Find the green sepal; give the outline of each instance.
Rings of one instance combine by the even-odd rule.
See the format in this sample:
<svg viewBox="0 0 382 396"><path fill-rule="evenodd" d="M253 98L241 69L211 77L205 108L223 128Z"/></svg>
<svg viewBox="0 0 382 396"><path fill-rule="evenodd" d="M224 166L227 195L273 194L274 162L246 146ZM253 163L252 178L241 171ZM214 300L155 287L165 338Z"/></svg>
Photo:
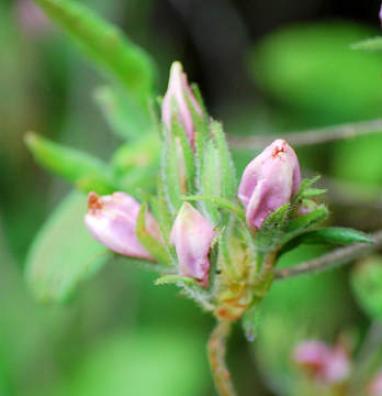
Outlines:
<svg viewBox="0 0 382 396"><path fill-rule="evenodd" d="M305 199L307 198L311 198L323 195L327 192L327 189L313 188L308 188L304 190L301 195L301 198Z"/></svg>
<svg viewBox="0 0 382 396"><path fill-rule="evenodd" d="M236 195L237 189L237 184L235 167L232 158L231 153L229 149L226 141L225 136L221 123L213 120L210 124L210 130L216 145L219 162L220 178L220 195L225 198L230 199L234 199Z"/></svg>
<svg viewBox="0 0 382 396"><path fill-rule="evenodd" d="M245 215L244 211L241 207L230 200L218 196L208 195L191 195L189 196L181 196L182 200L187 201L200 201L207 202L219 209L224 209L238 216L241 220L245 220Z"/></svg>
<svg viewBox="0 0 382 396"><path fill-rule="evenodd" d="M194 154L185 131L177 119L174 117L172 124L172 130L174 139L178 139L180 145L179 149L181 150L184 162L185 170L185 176L187 188L187 193L193 193L195 189L195 169Z"/></svg>
<svg viewBox="0 0 382 396"><path fill-rule="evenodd" d="M169 244L169 238L173 224L173 220L174 218L171 213L165 199L163 190L160 182L159 181L157 191L159 195L150 199L151 204L153 213L158 222L163 236L166 244Z"/></svg>
<svg viewBox="0 0 382 396"><path fill-rule="evenodd" d="M190 285L199 286L197 281L193 278L189 277L186 277L174 274L168 274L170 275L166 275L162 276L155 281L155 285L160 285L175 284L179 286L188 285Z"/></svg>
<svg viewBox="0 0 382 396"><path fill-rule="evenodd" d="M31 132L26 135L25 142L37 162L43 167L70 182L75 184L77 188L85 192L94 191L101 194L113 192L117 189L113 174L109 166L100 160L84 152L55 143Z"/></svg>
<svg viewBox="0 0 382 396"><path fill-rule="evenodd" d="M310 198L324 194L327 191L324 189L315 188L311 187L321 178L320 174L309 179L303 179L300 184L300 187L298 191L295 195L293 199L293 204L297 205L303 200L307 198Z"/></svg>
<svg viewBox="0 0 382 396"><path fill-rule="evenodd" d="M119 29L103 20L82 4L69 0L35 0L49 17L65 30L80 47L101 69L122 84L131 97L137 102L145 105L148 98L152 93L155 70L154 64L150 56L144 50L137 46L125 37Z"/></svg>
<svg viewBox="0 0 382 396"><path fill-rule="evenodd" d="M382 260L380 256L372 256L357 266L355 268L352 273L351 283L354 294L359 304L368 315L373 319L380 321L382 320Z"/></svg>
<svg viewBox="0 0 382 396"><path fill-rule="evenodd" d="M172 259L170 253L168 252L163 244L153 237L147 229L146 226L147 204L142 204L138 215L136 227L136 234L139 241L148 252L160 263L166 265L172 265Z"/></svg>
<svg viewBox="0 0 382 396"><path fill-rule="evenodd" d="M176 147L176 143L173 138L173 137L168 134L164 137L164 141L162 144L161 169L161 179L162 187L166 201L170 210L173 215L177 213L182 203L181 197L182 193L181 179L181 174L179 168L179 148Z"/></svg>
<svg viewBox="0 0 382 396"><path fill-rule="evenodd" d="M351 48L357 50L378 51L382 51L382 37L378 36L378 37L371 38L355 43L351 45Z"/></svg>
<svg viewBox="0 0 382 396"><path fill-rule="evenodd" d="M290 223L290 216L292 211L292 207L290 203L287 203L276 210L269 215L264 222L259 230L255 233L257 251L264 254L274 250L280 247L284 239L288 224Z"/></svg>

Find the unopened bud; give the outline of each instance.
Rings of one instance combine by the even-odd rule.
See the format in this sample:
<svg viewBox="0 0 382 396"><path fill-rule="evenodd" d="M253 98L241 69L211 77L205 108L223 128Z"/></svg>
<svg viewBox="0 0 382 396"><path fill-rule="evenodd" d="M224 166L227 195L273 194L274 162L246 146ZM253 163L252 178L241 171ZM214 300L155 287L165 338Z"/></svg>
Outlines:
<svg viewBox="0 0 382 396"><path fill-rule="evenodd" d="M302 342L295 348L293 358L297 365L301 368L316 381L325 384L330 385L344 382L350 376L350 362L348 354L345 348L341 344L331 347L321 341L311 340Z"/></svg>
<svg viewBox="0 0 382 396"><path fill-rule="evenodd" d="M171 131L174 119L178 121L184 129L191 146L194 147L195 137L195 126L193 120L193 112L200 114L202 114L202 110L195 97L188 83L186 74L183 72L182 65L178 62L174 62L171 67L168 88L163 100L162 107L162 120L168 130Z"/></svg>
<svg viewBox="0 0 382 396"><path fill-rule="evenodd" d="M196 209L188 203L184 203L179 212L172 228L170 239L175 246L176 251L179 263L179 274L186 277L191 277L199 281L203 286L207 286L208 282L208 275L210 264L208 256L215 234L214 228L206 218Z"/></svg>
<svg viewBox="0 0 382 396"><path fill-rule="evenodd" d="M88 211L85 217L85 223L94 238L116 253L126 256L147 259L152 259L151 255L145 250L138 240L136 234L136 224L140 208L140 204L133 198L127 194L121 192L117 192L106 196L99 196L95 193L91 192L88 197ZM159 239L159 230L157 224L151 214L146 214L146 225L148 230L155 238Z"/></svg>
<svg viewBox="0 0 382 396"><path fill-rule="evenodd" d="M246 210L246 217L248 225L255 228L260 228L265 219L273 212L277 209L290 201L294 194L298 191L301 181L300 166L296 155L293 149L283 139L278 139L270 145L260 154L248 164L243 173L239 188L238 196Z"/></svg>

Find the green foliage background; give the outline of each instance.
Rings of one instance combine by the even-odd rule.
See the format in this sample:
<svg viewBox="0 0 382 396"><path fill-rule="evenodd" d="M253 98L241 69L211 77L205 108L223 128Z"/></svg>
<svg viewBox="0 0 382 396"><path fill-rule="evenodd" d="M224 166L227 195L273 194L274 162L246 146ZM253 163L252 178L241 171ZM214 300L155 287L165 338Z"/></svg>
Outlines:
<svg viewBox="0 0 382 396"><path fill-rule="evenodd" d="M126 189L138 195L150 190L150 181L154 173L158 142L151 135L153 127L147 109L142 110L142 102L149 97L164 92L169 64L175 59L182 59L182 45L169 37L160 38L150 20L155 7L155 1L81 1L103 17L118 24L129 37L123 56L118 57L120 32L107 31L116 46L114 52L96 35L102 32L97 18L87 21L95 36L86 37L94 45L82 52L72 40L50 24L40 31L26 30L26 24L17 17L16 2L0 1L0 166L0 395L12 396L99 395L212 395L213 391L204 348L213 321L170 286L153 286L155 275L139 268L135 261L114 258L86 235L80 216L83 211L84 194L72 192L68 184L38 168L23 142L26 131L33 130L54 141L91 154L64 177L83 192L95 185L101 191ZM381 117L382 89L382 56L380 52L364 52L350 49L351 44L376 33L355 23L334 21L287 26L246 47L244 69L253 92L250 96L228 97L208 104L230 133L250 134L301 129L372 118ZM275 284L261 309L255 341L249 345L238 330L230 345L229 360L241 395L249 395L293 395L295 370L290 361L291 347L300 339L314 336L334 342L340 334L351 333L356 346L379 305L366 304L367 315L362 314L365 276L355 287L357 302L350 290L349 271L343 270L315 277L307 277ZM348 201L328 195L333 224L353 227L368 231L381 227L380 194L382 179L381 135L298 150L304 168L339 180ZM292 265L321 253L323 247L303 247L287 254L280 265ZM238 173L256 153L252 152L234 152ZM59 174L61 161L69 152L57 153L53 147L53 169ZM142 162L141 152L150 152L144 167L138 167ZM68 283L61 282L61 272L69 273ZM121 177L120 169L129 170L129 178ZM119 12L122 8L127 17L124 26ZM38 0L46 8L49 1ZM141 75L136 81L126 77Z"/></svg>

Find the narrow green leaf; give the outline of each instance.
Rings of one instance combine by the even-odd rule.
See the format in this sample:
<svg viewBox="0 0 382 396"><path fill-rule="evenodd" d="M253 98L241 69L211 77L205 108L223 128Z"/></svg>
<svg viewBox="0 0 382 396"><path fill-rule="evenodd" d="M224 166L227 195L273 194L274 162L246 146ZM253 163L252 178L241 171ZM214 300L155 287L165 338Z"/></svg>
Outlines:
<svg viewBox="0 0 382 396"><path fill-rule="evenodd" d="M55 143L33 133L27 133L25 141L37 162L46 169L62 177L68 181L73 183L80 189L86 192L92 190L101 193L109 193L116 189L111 171L108 165L84 152Z"/></svg>
<svg viewBox="0 0 382 396"><path fill-rule="evenodd" d="M321 229L312 231L301 235L300 242L303 243L319 243L317 244L324 243L338 245L344 245L356 243L373 243L372 238L368 235L364 233L350 228L336 227L329 227Z"/></svg>
<svg viewBox="0 0 382 396"><path fill-rule="evenodd" d="M380 37L376 37L368 39L355 43L351 46L352 49L359 50L378 51L382 50L382 37L378 36Z"/></svg>
<svg viewBox="0 0 382 396"><path fill-rule="evenodd" d="M314 188L308 188L306 189L305 189L301 195L302 195L302 198L310 198L322 195L326 193L327 191L326 189Z"/></svg>
<svg viewBox="0 0 382 396"><path fill-rule="evenodd" d="M150 254L157 260L162 264L168 265L172 265L172 259L170 253L166 250L165 246L151 235L147 229L146 226L147 204L140 205L141 206L137 221L136 229L136 233L139 241Z"/></svg>
<svg viewBox="0 0 382 396"><path fill-rule="evenodd" d="M101 109L112 131L117 135L124 139L128 140L137 139L150 132L153 128L153 124L147 108L141 106L128 95L115 87L109 86L105 86L96 90L95 94L95 98Z"/></svg>
<svg viewBox="0 0 382 396"><path fill-rule="evenodd" d="M382 261L380 256L372 256L356 267L352 274L351 283L353 291L359 304L368 315L373 319L382 320Z"/></svg>
<svg viewBox="0 0 382 396"><path fill-rule="evenodd" d="M84 226L83 219L86 212L86 197L78 192L74 192L64 199L42 228L31 246L26 263L26 279L35 297L44 302L63 302L71 295L80 282L95 274L107 260L110 256L109 250L94 240Z"/></svg>
<svg viewBox="0 0 382 396"><path fill-rule="evenodd" d="M137 99L141 103L146 101L148 96L152 94L152 90L154 75L154 68L152 60L147 53L127 39L119 29L101 19L85 6L77 2L69 0L35 0L53 21L62 27L80 46L83 50L100 68L119 81L126 89L133 99Z"/></svg>

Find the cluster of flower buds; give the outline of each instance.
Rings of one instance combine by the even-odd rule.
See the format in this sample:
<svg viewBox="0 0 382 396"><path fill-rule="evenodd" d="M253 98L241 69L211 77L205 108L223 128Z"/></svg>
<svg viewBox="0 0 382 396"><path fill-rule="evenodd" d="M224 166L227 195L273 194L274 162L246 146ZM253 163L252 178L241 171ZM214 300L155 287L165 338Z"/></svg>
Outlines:
<svg viewBox="0 0 382 396"><path fill-rule="evenodd" d="M320 384L329 386L345 382L349 378L351 367L349 355L345 347L340 344L334 346L330 346L323 342L316 340L308 340L297 345L294 351L293 358L294 362L310 377L316 382Z"/></svg>
<svg viewBox="0 0 382 396"><path fill-rule="evenodd" d="M211 284L212 274L221 274L222 284L211 288L224 296L219 300L224 302L222 311L226 312L225 302L233 300L240 309L234 317L240 317L253 297L243 298L245 288L247 295L253 293L249 286L253 281L254 274L262 265L249 253L256 251L256 231L260 231L267 218L282 207L291 203L299 190L301 182L300 167L296 154L286 141L280 139L275 141L249 163L243 173L240 183L236 182L234 168L221 126L206 115L203 106L190 86L180 64L176 61L171 68L168 89L162 101L163 149L160 192L157 200L166 203L160 207L166 211L166 215L145 212L146 231L167 253L174 268L173 274L181 278L193 278L200 287L206 288ZM117 192L111 195L100 197L90 192L85 223L96 239L118 254L154 261L159 261L149 245L144 243L137 232L137 224L141 206L135 199L123 192ZM247 233L249 246L243 246L241 235ZM226 208L236 208L235 214L223 215ZM245 213L246 223L238 220L238 213ZM170 223L163 226L159 217L169 219ZM187 203L188 196L193 196L195 203ZM210 255L216 244L218 254ZM234 262L235 269L231 272L230 261ZM237 274L235 280L230 279L232 272ZM229 277L224 271L230 267Z"/></svg>

